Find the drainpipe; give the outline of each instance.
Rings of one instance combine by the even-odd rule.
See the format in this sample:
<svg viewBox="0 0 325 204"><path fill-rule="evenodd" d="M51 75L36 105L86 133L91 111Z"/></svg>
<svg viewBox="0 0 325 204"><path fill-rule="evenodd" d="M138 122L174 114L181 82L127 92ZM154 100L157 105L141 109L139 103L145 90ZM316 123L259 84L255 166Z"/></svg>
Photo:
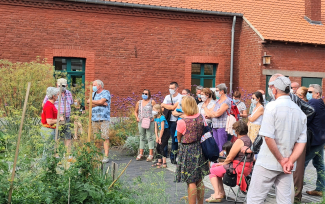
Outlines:
<svg viewBox="0 0 325 204"><path fill-rule="evenodd" d="M236 20L236 16L234 16L233 19L232 29L231 33L232 31L231 42L231 58L230 73L230 90L229 94L231 94L233 90L233 64L234 48L234 38L235 28Z"/></svg>

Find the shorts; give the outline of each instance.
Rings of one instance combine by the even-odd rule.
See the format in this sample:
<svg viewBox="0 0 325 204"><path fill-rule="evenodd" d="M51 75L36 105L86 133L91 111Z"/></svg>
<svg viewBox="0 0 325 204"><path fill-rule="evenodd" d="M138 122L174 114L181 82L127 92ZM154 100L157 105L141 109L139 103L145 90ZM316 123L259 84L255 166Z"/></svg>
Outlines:
<svg viewBox="0 0 325 204"><path fill-rule="evenodd" d="M98 134L99 133L102 139L109 139L109 128L110 122L108 121L92 121L92 126L94 135L94 139L96 139Z"/></svg>
<svg viewBox="0 0 325 204"><path fill-rule="evenodd" d="M68 140L72 139L71 130L70 126L71 126L70 122L70 118L66 118L66 123L63 125L59 125L59 132L58 139L63 138L68 139Z"/></svg>

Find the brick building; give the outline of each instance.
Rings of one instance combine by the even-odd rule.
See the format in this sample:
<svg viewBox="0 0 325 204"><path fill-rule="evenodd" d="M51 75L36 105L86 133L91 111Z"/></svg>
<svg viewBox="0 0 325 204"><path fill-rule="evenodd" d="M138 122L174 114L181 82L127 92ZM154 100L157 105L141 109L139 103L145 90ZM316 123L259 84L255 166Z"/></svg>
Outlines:
<svg viewBox="0 0 325 204"><path fill-rule="evenodd" d="M252 92L260 88L265 89L267 78L274 73L279 72L304 85L311 83L320 83L324 88L325 66L325 28L323 24L325 20L325 0L265 0L261 1L247 0L234 1L228 0L209 1L193 0L186 1L152 0L116 0L119 2L94 0L0 0L0 59L8 59L12 61L32 61L38 56L45 58L59 70L67 70L73 83L98 79L103 80L107 89L116 95L127 96L133 92L140 93L145 87L155 92L167 92L168 82L177 81L182 88L190 88L192 84L200 84L206 87L213 87L223 81L230 86L233 77L233 91L240 87ZM263 58L271 63L263 63Z"/></svg>

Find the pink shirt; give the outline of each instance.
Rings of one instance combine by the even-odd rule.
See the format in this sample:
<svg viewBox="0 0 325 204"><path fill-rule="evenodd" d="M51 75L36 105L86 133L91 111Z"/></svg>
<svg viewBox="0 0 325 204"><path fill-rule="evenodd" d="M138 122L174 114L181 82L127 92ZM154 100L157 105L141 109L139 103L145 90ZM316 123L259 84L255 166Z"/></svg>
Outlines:
<svg viewBox="0 0 325 204"><path fill-rule="evenodd" d="M184 135L186 131L186 124L184 120L178 120L177 123L177 129L176 127L177 132L183 133L181 134ZM187 116L184 118L196 118L201 114L199 113L197 114L196 114L192 116ZM207 126L207 124L205 120L205 118L204 120L204 125ZM203 119L204 117L203 115Z"/></svg>

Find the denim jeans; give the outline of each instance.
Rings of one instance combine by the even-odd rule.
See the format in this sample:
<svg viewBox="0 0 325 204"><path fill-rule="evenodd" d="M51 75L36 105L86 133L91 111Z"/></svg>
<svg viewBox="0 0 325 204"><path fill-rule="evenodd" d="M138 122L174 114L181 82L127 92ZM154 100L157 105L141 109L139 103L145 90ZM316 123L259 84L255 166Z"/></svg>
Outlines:
<svg viewBox="0 0 325 204"><path fill-rule="evenodd" d="M309 152L306 156L305 163L305 169L310 161L311 160L313 160L312 163L315 168L316 168L317 172L316 189L314 190L319 191L324 191L325 189L325 177L324 158L324 144L316 146L312 146Z"/></svg>
<svg viewBox="0 0 325 204"><path fill-rule="evenodd" d="M178 147L178 142L177 142L174 140L178 137L175 137L175 134L177 122L175 121L171 121L169 122L168 122L170 133L172 141L172 145L170 154L170 158L171 160L176 159L177 155ZM164 154L167 155L168 151L168 144L164 149Z"/></svg>

